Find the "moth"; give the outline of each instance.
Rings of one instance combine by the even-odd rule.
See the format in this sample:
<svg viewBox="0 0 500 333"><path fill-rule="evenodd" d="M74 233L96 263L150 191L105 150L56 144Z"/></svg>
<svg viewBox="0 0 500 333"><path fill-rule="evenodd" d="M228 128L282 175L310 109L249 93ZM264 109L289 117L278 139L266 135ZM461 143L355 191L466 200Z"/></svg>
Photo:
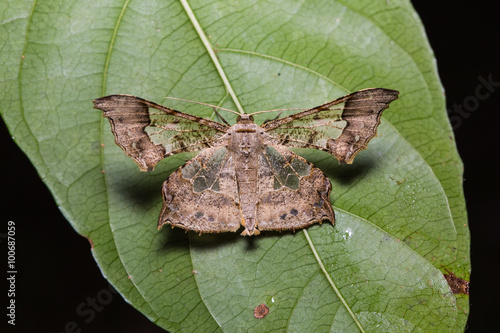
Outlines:
<svg viewBox="0 0 500 333"><path fill-rule="evenodd" d="M158 230L165 224L201 233L235 232L243 226L242 236L258 235L263 230L276 231L301 229L315 223L326 221L334 222L334 213L330 201L331 183L324 173L287 148L312 148L328 152L337 158L340 163L352 163L354 158L376 134L382 112L393 101L398 98L399 91L380 88L372 88L358 91L313 108L257 125L252 114L240 114L233 126L178 111L135 96L125 95L112 95L93 100L94 107L103 111L105 116L109 119L116 143L144 171L152 170L158 162L166 157L183 152L202 151L198 155L172 173L162 186L163 203L158 222Z"/></svg>

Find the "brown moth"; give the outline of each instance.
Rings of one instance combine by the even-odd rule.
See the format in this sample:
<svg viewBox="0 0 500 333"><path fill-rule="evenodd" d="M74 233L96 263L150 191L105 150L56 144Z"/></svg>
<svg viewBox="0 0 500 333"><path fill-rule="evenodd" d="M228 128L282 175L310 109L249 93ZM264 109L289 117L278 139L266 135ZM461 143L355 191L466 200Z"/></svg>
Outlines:
<svg viewBox="0 0 500 333"><path fill-rule="evenodd" d="M382 112L394 100L398 98L399 91L379 88L371 88L358 91L319 106L285 117L266 122L260 126L255 124L252 114L241 114L233 126L188 114L130 95L111 95L94 100L94 107L103 111L105 116L109 119L116 143L134 160L143 171L152 170L157 163L164 158L178 153L201 150L200 154L175 171L162 185L163 204L158 223L159 230L165 224L201 233L233 232L244 226L243 235L257 235L263 230L297 230L322 221L334 222L334 214L329 198L332 185L324 173L301 157L289 151L287 147L320 149L335 156L340 163L351 163L358 152L366 148L369 140L375 136Z"/></svg>

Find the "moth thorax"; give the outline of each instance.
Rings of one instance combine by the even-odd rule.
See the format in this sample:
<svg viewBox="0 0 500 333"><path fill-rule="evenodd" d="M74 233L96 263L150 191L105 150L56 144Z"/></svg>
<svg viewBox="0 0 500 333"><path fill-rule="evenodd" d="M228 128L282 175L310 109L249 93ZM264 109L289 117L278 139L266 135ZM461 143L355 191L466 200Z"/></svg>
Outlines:
<svg viewBox="0 0 500 333"><path fill-rule="evenodd" d="M233 126L234 130L231 136L231 143L232 151L238 155L243 155L248 159L249 155L253 155L257 152L261 150L262 144L261 145L260 128L256 124L252 123L239 123ZM241 157L243 156L238 156L237 159Z"/></svg>

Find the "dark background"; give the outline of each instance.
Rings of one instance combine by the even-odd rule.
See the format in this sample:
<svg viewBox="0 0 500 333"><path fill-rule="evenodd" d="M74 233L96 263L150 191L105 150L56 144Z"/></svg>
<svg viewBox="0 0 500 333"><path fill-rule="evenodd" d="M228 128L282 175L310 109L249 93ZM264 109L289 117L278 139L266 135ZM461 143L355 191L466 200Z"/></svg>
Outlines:
<svg viewBox="0 0 500 333"><path fill-rule="evenodd" d="M88 241L76 233L60 213L49 192L26 157L12 142L3 122L0 126L2 161L1 166L3 219L16 220L17 262L19 269L16 283L17 331L64 332L66 322L73 320L86 332L163 332L116 294L90 324L85 324L75 311L79 304L108 286L91 254ZM481 101L478 109L470 114L455 131L457 146L465 165L464 187L472 240L471 311L467 328L467 332L483 332L497 326L498 307L497 303L500 247L497 240L500 230L498 217L494 213L496 205L500 204L498 168L498 156L500 87L488 99ZM448 109L455 104L462 104L465 98L475 94L475 89L479 85L478 76L486 78L491 74L494 82L500 82L498 22L500 18L498 12L489 1L458 2L427 1L413 3L423 22L437 59L439 73L446 92ZM3 327L6 320L3 309L1 322Z"/></svg>

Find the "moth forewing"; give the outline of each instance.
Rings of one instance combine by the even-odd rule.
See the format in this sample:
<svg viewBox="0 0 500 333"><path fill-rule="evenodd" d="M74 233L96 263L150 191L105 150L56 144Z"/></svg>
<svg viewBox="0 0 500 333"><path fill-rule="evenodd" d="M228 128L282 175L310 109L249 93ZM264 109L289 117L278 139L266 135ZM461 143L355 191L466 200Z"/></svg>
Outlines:
<svg viewBox="0 0 500 333"><path fill-rule="evenodd" d="M127 95L110 95L93 101L94 107L103 111L105 117L109 119L116 144L124 150L125 154L133 159L142 171L152 170L159 161L168 156L178 153L201 150L209 146L213 140L228 130L229 126L213 121L178 111L146 100L138 97Z"/></svg>
<svg viewBox="0 0 500 333"><path fill-rule="evenodd" d="M376 135L376 130L380 122L382 111L386 109L392 101L398 98L399 91L380 88L372 88L358 91L319 106L282 118L263 124L262 127L268 135L291 147L320 149L335 156L341 164L346 163L350 164L358 153L367 147L368 142ZM331 111L341 109L341 113ZM336 137L332 137L334 128ZM329 121L330 125L322 126ZM304 119L309 120L304 125Z"/></svg>

